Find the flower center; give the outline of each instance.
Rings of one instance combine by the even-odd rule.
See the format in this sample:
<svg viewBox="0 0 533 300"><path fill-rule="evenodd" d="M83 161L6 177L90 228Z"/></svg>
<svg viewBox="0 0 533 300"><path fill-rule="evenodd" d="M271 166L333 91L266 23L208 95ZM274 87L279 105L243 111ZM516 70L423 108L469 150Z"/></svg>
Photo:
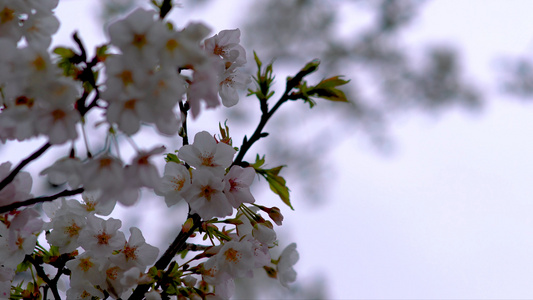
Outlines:
<svg viewBox="0 0 533 300"><path fill-rule="evenodd" d="M139 48L141 48L147 44L146 36L143 34L134 34L134 37L132 43L135 46Z"/></svg>
<svg viewBox="0 0 533 300"><path fill-rule="evenodd" d="M86 272L91 268L92 268L93 264L90 260L90 258L81 258L80 261L79 265L80 269Z"/></svg>
<svg viewBox="0 0 533 300"><path fill-rule="evenodd" d="M211 200L211 196L216 192L216 190L212 188L208 185L201 187L201 191L200 196L207 199L209 201Z"/></svg>
<svg viewBox="0 0 533 300"><path fill-rule="evenodd" d="M230 248L224 252L224 256L227 262L228 261L233 263L237 263L240 261L242 254L238 251L232 248Z"/></svg>
<svg viewBox="0 0 533 300"><path fill-rule="evenodd" d="M136 260L137 258L136 252L137 248L138 247L132 247L128 245L126 245L122 251L124 254L127 261L132 260Z"/></svg>
<svg viewBox="0 0 533 300"><path fill-rule="evenodd" d="M95 236L97 239L97 243L100 245L106 245L108 244L111 237L110 235L105 232L103 232Z"/></svg>
<svg viewBox="0 0 533 300"><path fill-rule="evenodd" d="M73 224L65 228L65 234L72 238L72 237L77 236L81 228L75 223L73 223Z"/></svg>
<svg viewBox="0 0 533 300"><path fill-rule="evenodd" d="M169 39L166 44L166 48L171 52L175 50L175 49L179 47L179 43L174 39Z"/></svg>
<svg viewBox="0 0 533 300"><path fill-rule="evenodd" d="M57 109L52 112L52 116L55 122L56 121L63 119L66 115L66 114L63 110Z"/></svg>
<svg viewBox="0 0 533 300"><path fill-rule="evenodd" d="M121 79L124 86L128 86L128 85L133 83L133 76L132 72L128 70L124 70L123 72L117 75L117 77L119 77Z"/></svg>

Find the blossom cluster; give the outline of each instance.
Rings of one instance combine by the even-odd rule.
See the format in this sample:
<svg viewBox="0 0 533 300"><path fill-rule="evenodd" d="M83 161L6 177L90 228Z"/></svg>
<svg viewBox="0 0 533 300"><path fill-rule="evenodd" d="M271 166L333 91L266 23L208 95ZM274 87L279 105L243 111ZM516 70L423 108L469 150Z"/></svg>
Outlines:
<svg viewBox="0 0 533 300"><path fill-rule="evenodd" d="M60 23L53 13L59 0L0 0L0 142L21 141L40 136L48 139L48 143L15 168L9 161L0 164L0 223L0 298L39 298L49 290L57 300L62 292L69 299L141 298L158 299L162 297L228 299L234 294L234 279L252 276L254 269L261 268L285 286L297 279L293 266L299 258L294 244L289 245L278 258L272 257L270 250L278 245L273 223L280 227L284 218L279 208L259 205L249 189L257 175L278 183L273 190L291 207L284 179L278 175L280 168L262 169L262 163L250 164L242 160L252 143L265 136L260 130L278 106L289 99L288 94L299 82L295 81L272 111L268 111L250 140L244 139L241 149L233 147L228 128L221 128L219 138L206 131L197 132L189 145L186 125L188 113L195 119L204 108L231 107L239 102L239 91L247 88L252 79L242 69L246 62L246 52L240 44L240 29L224 30L210 38L207 25L192 22L180 30L164 18L163 6L172 2L163 0L157 11L139 8L107 27L109 43L98 48L94 57L90 59L79 36L73 35L78 49L56 47L52 55L48 49ZM131 227L127 238L120 220L110 217L117 203L125 206L142 205L139 201L141 188L161 196L169 207L183 200L188 204L189 213L175 244L171 244L165 253L146 242L139 228ZM164 158L165 146L156 146L146 150L133 147L136 152L127 165L121 157L118 144L114 148L108 143L94 155L86 142L84 157L77 142L89 124L109 127L105 140L120 134L131 138L144 126L154 126L162 135L183 137L184 145L173 154L168 152L162 176L152 160ZM54 185L68 187L65 195L81 195L81 200L59 196L35 198L31 193L33 181L31 174L19 170L49 148L68 142L73 143L69 153L40 172ZM31 269L32 281L24 287L15 274ZM194 251L201 252L180 265L175 256ZM273 77L264 77L266 84L259 83L261 93L267 95ZM199 233L210 244L194 244L188 239ZM86 115L90 109L102 114L90 123ZM58 287L59 278L69 278L64 290ZM258 95L264 109L268 97L262 97ZM57 269L53 278L49 273L49 268ZM41 207L30 206L43 201ZM266 213L271 221L260 215Z"/></svg>

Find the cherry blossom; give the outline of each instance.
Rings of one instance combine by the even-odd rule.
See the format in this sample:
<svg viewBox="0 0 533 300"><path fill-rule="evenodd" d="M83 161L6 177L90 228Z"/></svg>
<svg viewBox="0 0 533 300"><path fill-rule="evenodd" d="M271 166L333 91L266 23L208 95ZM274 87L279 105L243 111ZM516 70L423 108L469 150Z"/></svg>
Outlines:
<svg viewBox="0 0 533 300"><path fill-rule="evenodd" d="M255 176L255 171L252 167L244 168L237 166L233 166L224 178L225 185L224 189L224 193L233 207L238 208L241 204L246 203L253 203L256 201L250 191L250 186L252 183Z"/></svg>
<svg viewBox="0 0 533 300"><path fill-rule="evenodd" d="M219 94L225 107L229 107L233 106L237 104L239 100L239 96L238 92L246 89L251 82L251 77L247 74L243 73L238 69L236 69L232 66L224 71L219 77Z"/></svg>
<svg viewBox="0 0 533 300"><path fill-rule="evenodd" d="M50 233L45 236L50 245L58 246L60 253L69 253L74 251L79 247L78 238L86 223L86 218L82 216L74 214L64 214L54 218L52 222L49 224L49 228L52 229Z"/></svg>
<svg viewBox="0 0 533 300"><path fill-rule="evenodd" d="M159 249L146 243L141 231L135 227L130 228L131 235L129 239L120 250L118 254L112 256L110 259L113 263L125 270L126 270L132 267L136 267L141 270L143 270L149 265L154 263L159 253Z"/></svg>
<svg viewBox="0 0 533 300"><path fill-rule="evenodd" d="M87 218L87 224L80 234L78 239L81 247L82 247L87 251L98 257L106 257L111 255L113 251L121 248L126 241L123 233L117 230L121 227L122 222L116 219L110 218L106 220L101 219L90 214Z"/></svg>
<svg viewBox="0 0 533 300"><path fill-rule="evenodd" d="M296 279L297 274L293 268L293 267L299 259L299 255L296 249L296 243L292 243L285 248L280 256L279 260L277 264L277 275L280 282L283 286L288 287L288 284L294 282Z"/></svg>
<svg viewBox="0 0 533 300"><path fill-rule="evenodd" d="M28 19L24 22L22 27L23 33L29 45L33 47L42 48L48 48L51 42L51 36L56 33L59 28L60 24L58 20L49 10L47 11L41 10L43 11L36 11L36 13L29 15Z"/></svg>
<svg viewBox="0 0 533 300"><path fill-rule="evenodd" d="M246 56L244 48L240 44L240 29L235 29L233 30L224 30L214 36L210 38L205 40L205 47L206 51L215 55L222 57L225 62L234 63L240 66L244 65L246 62Z"/></svg>
<svg viewBox="0 0 533 300"><path fill-rule="evenodd" d="M157 194L165 197L165 201L168 207L169 207L180 202L183 198L182 194L188 189L191 184L190 174L188 169L184 165L171 161L169 161L165 166L164 175L158 189L154 190Z"/></svg>
<svg viewBox="0 0 533 300"><path fill-rule="evenodd" d="M210 30L207 26L201 23L190 23L182 31L176 31L166 30L163 35L162 41L164 46L161 49L159 54L162 64L167 65L169 64L173 66L180 67L195 66L203 63L207 58L207 57L200 47L200 42L209 34Z"/></svg>
<svg viewBox="0 0 533 300"><path fill-rule="evenodd" d="M231 164L234 155L236 151L229 145L222 143L217 143L213 136L211 136L207 131L203 131L196 134L192 145L186 145L181 148L178 153L178 157L186 162L193 167L211 172L216 175L222 177L225 172L225 168Z"/></svg>
<svg viewBox="0 0 533 300"><path fill-rule="evenodd" d="M205 130L195 133L192 145L188 144L187 117L196 118L204 108L231 107L238 103L240 90L245 90L252 80L241 68L246 62L246 52L240 44L240 29L224 30L207 39L210 29L202 23L190 23L180 30L163 16L165 12L139 8L107 27L108 42L91 59L89 47L75 34L75 46L57 48L51 57L52 36L61 25L54 12L59 0L0 0L0 47L3 51L0 57L0 141L44 138L48 143L21 163L21 167L40 157L49 147L69 143L66 147L54 147L63 157L49 162L40 173L54 186L69 185L63 192L32 199L32 178L29 173L12 168L12 162L0 163L0 182L13 172L17 175L0 190L0 206L11 211L0 214L0 298L44 297L39 291L45 291L56 299L66 294L67 299L126 298L134 293L147 299L160 299L173 295L195 299L228 299L234 295L236 278L251 277L254 269L264 267L276 274L284 286L295 280L294 265L298 259L295 244L289 245L277 261L271 259L270 249L278 245L271 221L265 221L258 211L263 210L280 226L283 218L279 209L256 205L250 187L257 172L263 174L259 164L244 168L243 156L256 139L254 134L249 142L246 137L237 158L228 127L220 129L220 140ZM169 207L185 199L189 209L186 220L178 236L155 264L161 250L148 244L139 228L131 226L128 240L121 230L122 220L99 217L111 215L117 203L144 211L145 203L139 202L141 189L162 196ZM142 126L152 126L162 135L183 138L183 147L167 155L163 176L159 174L157 160L163 161L164 146L151 146L147 140L135 135ZM25 287L15 273L27 272L28 266L34 281ZM178 260L188 251L200 252L185 263ZM91 132L94 127L107 129L102 139ZM43 215L27 204L42 202ZM205 242L191 243L189 238L200 234ZM24 201L18 209L4 206ZM126 136L131 147L120 142ZM50 276L49 267L56 269Z"/></svg>
<svg viewBox="0 0 533 300"><path fill-rule="evenodd" d="M199 214L205 221L216 216L219 217L229 216L233 211L233 209L227 198L223 193L223 189L224 185L221 179L217 177L208 171L202 170L194 170L190 188L183 192L183 196L189 204L192 211Z"/></svg>
<svg viewBox="0 0 533 300"><path fill-rule="evenodd" d="M71 272L70 281L71 287L75 287L86 286L85 282L89 282L93 285L104 285L105 279L102 275L100 269L102 264L98 258L86 252L67 262L66 266ZM87 292L91 293L91 290L87 290Z"/></svg>
<svg viewBox="0 0 533 300"><path fill-rule="evenodd" d="M116 45L123 51L124 55L130 55L134 59L138 60L139 63L151 66L156 63L158 49L161 47L161 39L164 28L162 23L155 20L155 12L138 8L131 13L125 18L112 24L108 28L108 33L112 44Z"/></svg>
<svg viewBox="0 0 533 300"><path fill-rule="evenodd" d="M82 181L82 163L80 159L73 157L64 157L59 159L53 164L49 167L41 171L40 175L47 175L49 182L55 185L60 185L66 183L68 183L71 188L75 188L79 187Z"/></svg>

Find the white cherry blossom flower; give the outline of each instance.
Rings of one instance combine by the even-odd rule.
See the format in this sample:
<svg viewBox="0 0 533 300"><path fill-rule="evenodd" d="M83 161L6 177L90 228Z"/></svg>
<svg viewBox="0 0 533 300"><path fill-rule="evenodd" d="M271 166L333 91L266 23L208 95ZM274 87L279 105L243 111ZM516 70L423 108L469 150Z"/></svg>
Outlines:
<svg viewBox="0 0 533 300"><path fill-rule="evenodd" d="M251 222L244 214L238 214L238 219L243 222L237 226L237 232L239 237L247 236L252 238L269 247L274 246L277 238L275 231L264 223L254 222L253 226ZM257 207L251 207L250 209L255 212L257 212Z"/></svg>
<svg viewBox="0 0 533 300"><path fill-rule="evenodd" d="M45 236L50 245L58 246L60 253L71 253L79 247L78 238L80 233L85 226L86 222L86 218L79 215L73 214L64 214L57 217L53 218L49 228L53 230Z"/></svg>
<svg viewBox="0 0 533 300"><path fill-rule="evenodd" d="M68 299L76 300L81 299L93 300L95 296L99 299L105 298L104 293L96 288L95 288L93 284L87 280L79 279L81 280L70 280L70 288L68 289L66 294Z"/></svg>
<svg viewBox="0 0 533 300"><path fill-rule="evenodd" d="M271 258L269 250L269 247L265 244L262 243L253 237L248 235L243 239L241 240L250 242L252 245L252 249L254 260L254 268L258 268L269 265L271 262Z"/></svg>
<svg viewBox="0 0 533 300"><path fill-rule="evenodd" d="M28 19L24 22L22 27L24 35L29 45L33 47L41 48L46 49L50 46L51 40L51 36L56 33L59 28L60 23L56 16L49 11L38 11L35 13L29 15Z"/></svg>
<svg viewBox="0 0 533 300"><path fill-rule="evenodd" d="M246 203L253 203L256 201L250 191L250 186L252 183L255 176L255 170L251 167L243 168L239 166L233 166L230 170L224 177L225 186L224 189L224 193L233 207L238 208L241 204Z"/></svg>
<svg viewBox="0 0 533 300"><path fill-rule="evenodd" d="M119 251L119 253L111 257L110 261L125 270L134 267L144 270L149 265L154 263L159 253L159 249L146 243L141 231L135 227L130 228L130 238Z"/></svg>
<svg viewBox="0 0 533 300"><path fill-rule="evenodd" d="M128 289L132 288L132 286L128 286L123 283L122 279L126 270L108 261L102 268L102 275L105 276L105 286L102 287L114 298L118 299L122 298L124 294Z"/></svg>
<svg viewBox="0 0 533 300"><path fill-rule="evenodd" d="M29 236L41 231L44 223L40 217L40 213L35 210L36 209L30 208L27 208L20 210L15 214L13 218L10 222L9 227L10 233L16 231L20 232L22 236Z"/></svg>
<svg viewBox="0 0 533 300"><path fill-rule="evenodd" d="M146 95L147 91L145 91L130 89L121 94L115 101L111 101L106 111L106 116L109 123L116 123L119 129L126 134L131 135L135 134L140 128L141 122L153 123L157 118L153 112L152 103L142 100Z"/></svg>
<svg viewBox="0 0 533 300"><path fill-rule="evenodd" d="M0 222L0 260L5 268L6 267L16 269L17 265L24 260L25 255L32 253L37 241L37 236L33 235L34 234L28 235L23 234L19 231L13 230L9 230L4 223Z"/></svg>
<svg viewBox="0 0 533 300"><path fill-rule="evenodd" d="M3 266L0 266L0 299L9 299L10 295L11 286L11 282L15 276L15 272L12 268L8 268Z"/></svg>
<svg viewBox="0 0 533 300"><path fill-rule="evenodd" d="M199 115L202 104L204 101L206 108L214 108L220 105L220 101L218 97L218 89L220 81L218 75L223 73L224 67L220 60L214 57L195 67L192 80L188 87L187 100L190 106L192 116L195 118Z"/></svg>
<svg viewBox="0 0 533 300"><path fill-rule="evenodd" d="M126 172L127 172L126 180L134 186L139 187L143 187L156 188L160 185L161 178L157 169L149 160L150 156L163 153L166 147L160 146L161 147L156 147L149 151L142 151L137 154L132 160L131 164L127 168Z"/></svg>
<svg viewBox="0 0 533 300"><path fill-rule="evenodd" d="M110 218L106 220L101 219L90 214L87 218L87 224L80 234L78 240L81 246L87 251L98 257L107 257L111 256L113 251L120 249L126 241L123 233L117 230L121 227L121 221L116 219Z"/></svg>
<svg viewBox="0 0 533 300"><path fill-rule="evenodd" d="M2 54L0 57L0 88L11 78L13 65L12 61L17 57L17 47L15 41L7 38L0 37L0 49L2 49ZM3 95L0 95L0 107L5 104L2 98Z"/></svg>
<svg viewBox="0 0 533 300"><path fill-rule="evenodd" d="M148 83L150 76L151 69L140 64L139 64L133 59L123 55L117 54L109 57L104 61L106 74L105 89L101 94L102 99L109 101L114 101L119 98L122 93L127 93L131 88L136 92L140 89L144 88Z"/></svg>
<svg viewBox="0 0 533 300"><path fill-rule="evenodd" d="M47 175L49 182L55 185L61 185L67 182L71 188L76 188L80 186L82 181L81 179L82 175L82 163L79 158L73 157L64 157L59 159L53 164L49 167L41 171L40 175Z"/></svg>
<svg viewBox="0 0 533 300"><path fill-rule="evenodd" d="M270 247L274 246L277 239L276 233L271 227L271 223L270 225L269 223L270 227L265 224L267 221L264 223L258 223L254 224L252 231L252 236L259 241L264 244Z"/></svg>
<svg viewBox="0 0 533 300"><path fill-rule="evenodd" d="M84 282L87 281L94 285L101 285L105 284L105 279L102 275L100 269L102 265L101 260L90 254L86 252L67 262L66 266L71 272L70 281L70 285L76 287L81 286L85 286ZM89 294L92 292L88 290Z"/></svg>
<svg viewBox="0 0 533 300"><path fill-rule="evenodd" d="M209 297L215 299L228 299L232 297L234 293L235 288L234 277L224 271L220 269L218 256L213 256L206 261L203 265L204 271L202 275L203 280L210 284L215 286L216 294L214 298Z"/></svg>
<svg viewBox="0 0 533 300"><path fill-rule="evenodd" d="M153 290L148 292L144 295L146 300L161 300L162 298L160 294L155 290Z"/></svg>
<svg viewBox="0 0 533 300"><path fill-rule="evenodd" d="M78 136L76 128L76 124L79 122L81 118L77 110L71 108L58 106L43 110L45 109L39 111L35 120L35 124L37 132L47 135L51 144L55 144L57 145L62 144L70 140L75 140Z"/></svg>
<svg viewBox="0 0 533 300"><path fill-rule="evenodd" d="M240 278L250 274L251 271L254 267L254 256L252 250L252 245L250 242L242 240L244 241L230 241L225 243L217 255L218 264L221 271L227 272L227 273L236 278Z"/></svg>
<svg viewBox="0 0 533 300"><path fill-rule="evenodd" d="M288 287L288 284L294 282L296 279L297 274L293 267L299 259L299 255L296 249L296 243L292 243L286 247L283 251L281 255L277 264L277 275L280 282L283 286Z"/></svg>
<svg viewBox="0 0 533 300"><path fill-rule="evenodd" d="M183 192L183 196L190 206L192 212L197 213L201 216L203 220L208 220L214 217L222 217L230 215L233 211L233 208L223 193L223 183L221 179L215 176L210 172L202 170L193 170L192 183L190 188Z"/></svg>
<svg viewBox="0 0 533 300"><path fill-rule="evenodd" d="M155 20L155 11L151 11L138 8L128 15L127 17L112 24L108 27L108 31L111 43L117 46L123 51L124 55L130 55L142 64L154 65L157 59L157 53L161 46L161 37L165 29L162 23Z"/></svg>
<svg viewBox="0 0 533 300"><path fill-rule="evenodd" d="M244 73L230 66L219 78L220 83L219 86L219 94L222 100L222 104L226 107L230 107L236 105L239 100L238 90L244 91L251 82L251 78L250 75Z"/></svg>
<svg viewBox="0 0 533 300"><path fill-rule="evenodd" d="M225 174L225 169L231 164L234 155L236 151L230 146L224 143L217 143L213 136L211 136L207 131L203 131L196 134L192 145L186 145L181 148L178 153L178 157L186 162L190 165L200 170L202 169L211 172L217 176L221 177Z"/></svg>
<svg viewBox="0 0 533 300"><path fill-rule="evenodd" d="M16 42L21 38L22 34L22 30L19 24L19 16L23 13L27 13L29 10L22 1L18 1L0 0L0 37L6 37L11 39Z"/></svg>
<svg viewBox="0 0 533 300"><path fill-rule="evenodd" d="M182 193L187 190L191 184L191 180L189 170L183 165L172 161L168 161L165 166L164 175L158 189L155 190L156 194L160 195L165 197L165 201L168 207L176 204L183 199Z"/></svg>
<svg viewBox="0 0 533 300"><path fill-rule="evenodd" d="M162 39L163 43L163 47L161 47L160 53L161 65L171 65L177 67L183 67L199 65L206 59L206 54L200 49L200 41L205 38L210 31L208 27L201 23L190 23L181 31L174 31L166 30Z"/></svg>
<svg viewBox="0 0 533 300"><path fill-rule="evenodd" d="M107 154L102 155L102 156L92 159L83 166L83 186L88 191L102 190L104 192L117 190L121 188L124 182L124 170L122 166L122 163L119 159Z"/></svg>
<svg viewBox="0 0 533 300"><path fill-rule="evenodd" d="M235 29L233 30L223 30L214 36L205 40L205 48L207 52L218 56L222 57L225 62L234 63L240 66L244 65L246 62L246 56L244 48L240 44L240 29Z"/></svg>

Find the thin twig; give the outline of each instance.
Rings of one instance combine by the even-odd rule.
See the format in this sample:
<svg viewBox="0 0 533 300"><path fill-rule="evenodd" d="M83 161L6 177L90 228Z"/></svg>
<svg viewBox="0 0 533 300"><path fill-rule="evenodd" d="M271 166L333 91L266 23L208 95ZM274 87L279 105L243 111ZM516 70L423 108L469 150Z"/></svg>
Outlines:
<svg viewBox="0 0 533 300"><path fill-rule="evenodd" d="M8 184L12 182L18 173L29 163L37 158L44 153L47 149L51 147L51 144L47 142L47 143L27 158L21 161L17 167L5 178L0 182L0 190L4 189Z"/></svg>

